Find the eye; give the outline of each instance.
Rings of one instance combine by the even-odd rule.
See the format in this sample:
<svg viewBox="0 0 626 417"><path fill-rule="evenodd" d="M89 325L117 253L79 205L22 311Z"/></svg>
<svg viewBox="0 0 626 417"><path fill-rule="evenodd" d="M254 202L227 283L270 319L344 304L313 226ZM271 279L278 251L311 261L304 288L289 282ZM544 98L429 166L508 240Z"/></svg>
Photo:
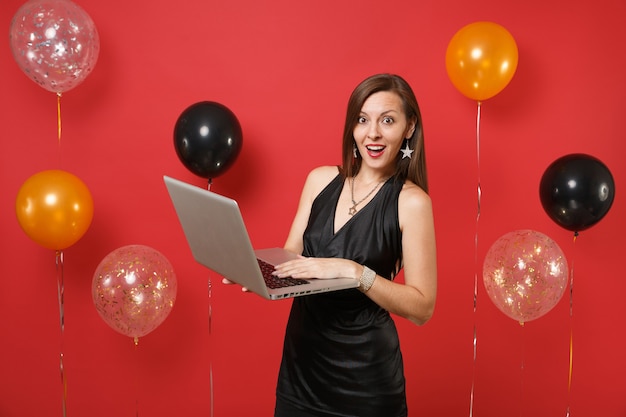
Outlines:
<svg viewBox="0 0 626 417"><path fill-rule="evenodd" d="M393 118L389 117L384 117L382 120L383 124L392 124L394 122Z"/></svg>
<svg viewBox="0 0 626 417"><path fill-rule="evenodd" d="M359 118L358 116L357 122L358 124L362 124L366 122L366 118L364 116L360 116Z"/></svg>

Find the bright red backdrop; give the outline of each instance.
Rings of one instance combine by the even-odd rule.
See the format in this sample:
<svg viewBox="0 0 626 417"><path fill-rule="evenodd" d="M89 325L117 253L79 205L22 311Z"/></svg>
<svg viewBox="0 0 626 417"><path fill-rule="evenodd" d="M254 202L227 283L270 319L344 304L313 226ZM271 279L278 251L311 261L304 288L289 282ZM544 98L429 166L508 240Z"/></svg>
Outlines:
<svg viewBox="0 0 626 417"><path fill-rule="evenodd" d="M517 415L540 417L564 415L569 405L574 416L626 416L626 375L622 258L626 228L621 186L625 177L623 124L626 58L623 1L578 2L533 0L514 4L494 0L458 1L270 1L235 0L224 2L194 0L161 4L129 1L115 4L86 0L78 2L94 19L101 38L101 53L95 69L85 82L62 97L63 138L57 143L56 97L29 80L13 61L8 40L0 44L2 151L0 155L0 318L1 347L0 416L61 415L62 393L58 356L64 352L68 416L92 415L209 416L213 405L214 416L271 416L276 377L289 301L269 302L220 283L219 277L193 262L162 182L163 173L205 186L181 165L173 148L172 130L178 115L190 104L204 100L220 101L236 113L244 130L244 148L232 169L214 181L213 190L239 199L255 247L283 244L306 173L315 165L339 163L340 139L347 96L361 79L376 72L397 72L414 86L424 117L431 190L436 218L440 288L434 319L421 329L399 319L412 416L462 416L470 414L470 395L474 394L473 414L478 417ZM576 269L572 319L569 291L551 313L522 327L499 312L489 299L481 283L482 258L491 244L500 236L515 229L536 229L557 241ZM128 244L145 244L165 253L177 272L179 288L176 304L169 318L135 347L130 339L110 329L99 317L91 300L91 282L96 266L110 251ZM52 167L66 170L80 177L93 193L95 212L91 228L77 244L65 250L65 331L61 335L54 252L37 246L21 230L15 218L14 201L21 184L32 174ZM516 39L520 58L516 75L504 91L483 103L477 164L476 105L453 88L445 71L445 50L452 35L465 24L488 19L506 27ZM618 194L608 216L577 239L548 219L541 207L537 191L542 173L554 159L576 151L595 155L611 169ZM7 32L21 1L5 0L0 8L0 25ZM572 385L568 391L570 329L574 339ZM477 182L482 188L480 218L477 223ZM475 274L479 281L476 313L473 308ZM472 356L475 328L477 357ZM212 373L214 404L210 404Z"/></svg>

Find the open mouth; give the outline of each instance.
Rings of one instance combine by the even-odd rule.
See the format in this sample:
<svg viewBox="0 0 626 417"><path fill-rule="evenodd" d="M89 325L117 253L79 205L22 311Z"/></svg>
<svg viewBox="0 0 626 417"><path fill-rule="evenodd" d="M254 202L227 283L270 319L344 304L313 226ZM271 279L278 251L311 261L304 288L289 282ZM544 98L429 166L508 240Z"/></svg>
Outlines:
<svg viewBox="0 0 626 417"><path fill-rule="evenodd" d="M383 154L384 150L385 150L385 146L381 145L368 145L367 147L366 145L367 152L370 157L378 157Z"/></svg>

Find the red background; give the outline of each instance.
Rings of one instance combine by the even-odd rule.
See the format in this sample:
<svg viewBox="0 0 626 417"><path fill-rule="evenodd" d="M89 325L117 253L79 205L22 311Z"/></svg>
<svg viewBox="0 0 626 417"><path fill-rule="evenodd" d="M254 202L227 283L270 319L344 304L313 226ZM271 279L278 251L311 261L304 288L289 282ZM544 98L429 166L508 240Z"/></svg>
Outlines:
<svg viewBox="0 0 626 417"><path fill-rule="evenodd" d="M95 68L85 82L62 96L63 137L57 142L56 96L31 82L14 63L7 38L0 45L2 150L0 154L0 358L0 416L62 415L62 393L58 356L64 352L68 416L173 416L227 416L272 416L275 383L289 301L269 302L220 283L219 277L193 262L162 181L164 173L204 187L207 183L186 170L175 155L172 132L176 119L187 106L206 99L223 103L237 115L245 132L243 149L231 170L214 180L213 190L239 200L255 247L283 245L306 173L316 165L340 163L340 137L348 95L359 81L376 72L398 72L414 86L424 117L431 192L436 219L439 274L438 304L433 319L422 328L397 319L406 363L408 400L412 415L493 417L511 414L538 417L564 415L569 406L573 416L626 417L626 387L624 274L621 268L626 228L621 187L624 177L625 11L623 0L502 2L493 0L457 1L258 1L107 2L84 0L78 3L92 16L100 35L101 52ZM490 245L501 235L517 229L535 229L555 239L575 268L575 290L545 316L522 326L498 311L482 287L482 260ZM91 299L91 282L96 266L112 249L138 243L161 250L175 267L179 288L175 307L165 322L135 347L130 339L109 328L96 312ZM15 196L27 177L52 167L70 171L87 183L96 204L93 223L80 242L65 250L65 331L60 331L54 251L39 247L22 232L15 216ZM554 224L543 211L537 194L541 175L553 160L574 152L590 153L608 165L617 186L616 200L606 217L578 237ZM454 89L445 70L445 50L453 34L466 24L485 19L509 29L519 47L519 65L512 81L501 93L483 103L477 147L477 104ZM6 33L21 1L2 0L0 22ZM573 336L572 385L568 390L570 331ZM482 188L480 218L477 223L477 182ZM478 278L477 311L473 310L475 274ZM472 355L475 328L477 356Z"/></svg>

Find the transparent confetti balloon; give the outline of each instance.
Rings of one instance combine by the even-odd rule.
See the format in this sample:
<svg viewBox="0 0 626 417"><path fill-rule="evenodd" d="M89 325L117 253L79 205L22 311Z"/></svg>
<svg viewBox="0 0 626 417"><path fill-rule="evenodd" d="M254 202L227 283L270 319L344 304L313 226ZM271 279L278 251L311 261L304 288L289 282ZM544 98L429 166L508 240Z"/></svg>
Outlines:
<svg viewBox="0 0 626 417"><path fill-rule="evenodd" d="M518 230L506 234L501 237L491 246L486 255L483 266L483 279L486 290L493 303L506 315L522 323L536 319L546 314L557 304L564 294L568 278L568 267L566 258L557 244L546 235L532 230Z"/></svg>
<svg viewBox="0 0 626 417"><path fill-rule="evenodd" d="M159 326L169 315L175 303L177 288L177 280L173 269L169 261L159 252L147 246L139 245L129 245L114 250L103 259L96 269L92 283L92 297L97 311L104 321L115 330L127 336L137 339L149 333Z"/></svg>
<svg viewBox="0 0 626 417"><path fill-rule="evenodd" d="M94 68L100 50L99 37L94 22L82 8L69 0L30 0L21 6L12 19L9 36L13 56L22 71L37 84L49 91L56 93L62 93L70 90L80 84Z"/></svg>

